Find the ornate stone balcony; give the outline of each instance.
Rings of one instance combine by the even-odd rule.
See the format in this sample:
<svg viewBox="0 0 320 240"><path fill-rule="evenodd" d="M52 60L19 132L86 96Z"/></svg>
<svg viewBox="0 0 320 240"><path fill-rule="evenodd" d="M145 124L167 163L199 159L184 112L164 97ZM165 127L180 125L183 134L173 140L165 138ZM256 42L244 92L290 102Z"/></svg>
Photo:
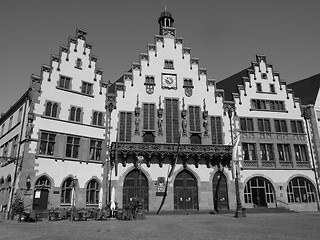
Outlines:
<svg viewBox="0 0 320 240"><path fill-rule="evenodd" d="M179 152L179 158L186 162L190 158L194 158L196 167L199 164L216 165L220 163L224 166L230 166L230 162L232 153L232 146L228 145L203 145L181 144L178 152L178 144L156 143L143 143L121 142L117 142L117 152L119 160L124 164L132 156L134 160L139 156L143 156L146 158L147 164L155 157L161 162L167 157L172 160ZM116 143L112 141L111 148L111 160L113 160L115 155L116 149Z"/></svg>
<svg viewBox="0 0 320 240"><path fill-rule="evenodd" d="M293 162L291 161L279 161L280 167L283 168L293 168Z"/></svg>
<svg viewBox="0 0 320 240"><path fill-rule="evenodd" d="M297 168L308 168L309 170L310 166L310 163L307 161L303 162L297 161L296 164Z"/></svg>
<svg viewBox="0 0 320 240"><path fill-rule="evenodd" d="M258 161L256 160L257 161L247 160L243 160L243 168L258 168Z"/></svg>
<svg viewBox="0 0 320 240"><path fill-rule="evenodd" d="M263 161L261 162L262 164L262 168L275 168L276 166L276 162L274 161Z"/></svg>

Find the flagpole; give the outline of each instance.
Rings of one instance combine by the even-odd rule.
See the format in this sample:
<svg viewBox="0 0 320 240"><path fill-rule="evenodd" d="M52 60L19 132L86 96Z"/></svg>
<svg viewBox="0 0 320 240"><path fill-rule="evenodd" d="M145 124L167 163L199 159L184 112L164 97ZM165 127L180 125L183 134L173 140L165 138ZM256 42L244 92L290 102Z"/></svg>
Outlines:
<svg viewBox="0 0 320 240"><path fill-rule="evenodd" d="M233 160L233 159L231 160L236 162L235 168L236 172L235 184L236 192L236 212L234 216L236 218L243 218L247 216L243 210L240 196L239 177L239 160ZM226 106L225 110L228 114L229 121L230 125L231 138L232 142L232 146L235 147L233 143L234 143L233 137L232 118L234 116L236 116L235 106L230 104Z"/></svg>
<svg viewBox="0 0 320 240"><path fill-rule="evenodd" d="M168 168L167 177L165 189L163 197L161 203L157 212L158 215L161 210L166 198L167 194L168 185L169 181L169 177L170 179L174 171L175 167L176 164L178 159L180 148L181 132L180 130L179 134L178 141L177 153L176 151L175 161L170 171L169 172L170 166L169 164Z"/></svg>

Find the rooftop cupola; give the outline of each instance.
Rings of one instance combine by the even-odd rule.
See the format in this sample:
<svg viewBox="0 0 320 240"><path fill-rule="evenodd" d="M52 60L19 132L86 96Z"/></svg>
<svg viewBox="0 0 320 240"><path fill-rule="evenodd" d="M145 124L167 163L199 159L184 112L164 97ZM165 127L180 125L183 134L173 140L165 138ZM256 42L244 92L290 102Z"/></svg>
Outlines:
<svg viewBox="0 0 320 240"><path fill-rule="evenodd" d="M172 27L173 25L174 19L172 17L171 13L169 12L165 9L165 11L161 13L160 17L158 21L160 28L159 34L162 35L163 35L163 27Z"/></svg>

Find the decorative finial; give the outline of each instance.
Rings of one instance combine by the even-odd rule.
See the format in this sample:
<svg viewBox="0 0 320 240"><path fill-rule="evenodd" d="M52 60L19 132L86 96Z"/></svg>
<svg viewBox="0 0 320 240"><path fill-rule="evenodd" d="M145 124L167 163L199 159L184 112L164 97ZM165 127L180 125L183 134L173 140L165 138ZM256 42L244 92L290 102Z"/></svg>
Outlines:
<svg viewBox="0 0 320 240"><path fill-rule="evenodd" d="M165 13L167 11L166 4L165 6Z"/></svg>
<svg viewBox="0 0 320 240"><path fill-rule="evenodd" d="M203 100L203 107L204 111L206 111L206 107L205 98Z"/></svg>
<svg viewBox="0 0 320 240"><path fill-rule="evenodd" d="M137 94L137 100L136 107L139 107L139 94Z"/></svg>

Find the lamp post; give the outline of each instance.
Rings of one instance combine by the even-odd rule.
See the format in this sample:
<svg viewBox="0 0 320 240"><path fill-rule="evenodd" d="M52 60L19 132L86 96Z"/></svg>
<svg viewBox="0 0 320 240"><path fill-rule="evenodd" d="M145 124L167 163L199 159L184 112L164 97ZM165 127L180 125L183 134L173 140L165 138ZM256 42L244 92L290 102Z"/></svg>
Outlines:
<svg viewBox="0 0 320 240"><path fill-rule="evenodd" d="M76 187L78 180L78 179L75 175L72 180L72 192L71 207L70 221L73 221L74 219L75 204L76 194Z"/></svg>
<svg viewBox="0 0 320 240"><path fill-rule="evenodd" d="M239 159L235 160L236 164L235 166L236 172L235 180L236 198L236 212L234 216L234 217L238 218L242 218L247 216L243 210L240 196L239 181ZM232 104L230 104L225 107L225 112L227 112L229 120L231 136L232 147L234 144L233 135L232 122L232 118L233 116L237 116L236 113L235 106Z"/></svg>
<svg viewBox="0 0 320 240"><path fill-rule="evenodd" d="M316 183L317 199L318 197L317 202L318 211L320 211L320 207L319 203L320 199L320 193L318 179L316 167L314 158L313 153L310 137L308 120L311 120L311 107L309 106L305 106L305 107L301 109L302 113L302 117L304 118L307 132L308 139L310 151L312 163L313 165L313 169Z"/></svg>

